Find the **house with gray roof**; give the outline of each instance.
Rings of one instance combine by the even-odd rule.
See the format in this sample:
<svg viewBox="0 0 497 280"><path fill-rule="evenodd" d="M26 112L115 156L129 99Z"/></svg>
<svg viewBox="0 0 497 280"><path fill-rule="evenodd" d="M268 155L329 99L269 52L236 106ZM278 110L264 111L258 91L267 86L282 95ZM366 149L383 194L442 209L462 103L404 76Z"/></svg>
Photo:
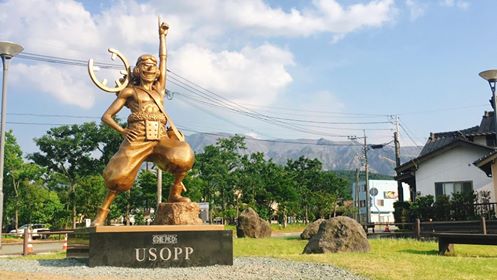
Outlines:
<svg viewBox="0 0 497 280"><path fill-rule="evenodd" d="M397 175L394 179L409 184L410 196L414 201L416 195L431 195L435 196L442 195L450 195L457 192L491 191L491 201L496 202L496 192L491 178L474 163L496 151L494 112L484 112L480 125L461 130L435 133L431 133L424 147L418 156L396 168Z"/></svg>

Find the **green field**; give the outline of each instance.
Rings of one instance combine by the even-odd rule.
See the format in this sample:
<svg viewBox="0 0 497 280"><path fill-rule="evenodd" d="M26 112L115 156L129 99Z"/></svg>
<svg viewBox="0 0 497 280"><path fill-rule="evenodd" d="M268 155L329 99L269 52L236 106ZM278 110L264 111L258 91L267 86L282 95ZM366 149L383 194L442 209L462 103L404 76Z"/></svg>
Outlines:
<svg viewBox="0 0 497 280"><path fill-rule="evenodd" d="M247 256L255 256L281 258L295 261L324 263L337 266L372 279L497 279L497 246L467 245L455 245L455 255L449 256L438 256L438 244L434 242L423 242L411 239L370 239L371 251L366 253L312 254L314 255L301 254L308 241L293 238L272 237L264 239L234 238L234 257ZM28 259L57 259L66 257L64 253L50 254L29 256Z"/></svg>
<svg viewBox="0 0 497 280"><path fill-rule="evenodd" d="M455 256L438 256L438 244L434 242L423 242L410 239L376 239L370 240L371 249L370 253L350 253L305 255L301 254L307 242L299 239L269 238L267 239L234 239L234 256L268 256L298 261L326 263L340 267L372 279L497 279L497 246L463 245L455 245Z"/></svg>

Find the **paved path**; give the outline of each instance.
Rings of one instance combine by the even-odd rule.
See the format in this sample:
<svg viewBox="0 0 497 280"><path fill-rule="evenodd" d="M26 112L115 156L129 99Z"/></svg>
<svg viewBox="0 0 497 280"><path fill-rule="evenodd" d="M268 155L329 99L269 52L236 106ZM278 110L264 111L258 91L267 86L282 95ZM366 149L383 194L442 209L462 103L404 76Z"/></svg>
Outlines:
<svg viewBox="0 0 497 280"><path fill-rule="evenodd" d="M63 240L59 241L35 241L33 244L33 253L37 254L42 253L62 251L64 242ZM0 256L19 255L23 253L23 243L15 243L13 244L2 244L2 247L0 249Z"/></svg>

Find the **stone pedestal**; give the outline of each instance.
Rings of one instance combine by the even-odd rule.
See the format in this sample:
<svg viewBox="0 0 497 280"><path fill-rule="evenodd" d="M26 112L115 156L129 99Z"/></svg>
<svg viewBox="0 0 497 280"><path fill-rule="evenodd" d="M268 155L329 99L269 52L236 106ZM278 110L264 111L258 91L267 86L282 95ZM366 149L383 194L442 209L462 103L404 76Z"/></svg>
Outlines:
<svg viewBox="0 0 497 280"><path fill-rule="evenodd" d="M76 258L87 259L89 267L102 266L132 267L141 268L170 267L184 267L218 265L233 265L233 245L232 232L224 229L223 225L162 225L160 226L100 226L78 230L68 235L68 241L67 258Z"/></svg>
<svg viewBox="0 0 497 280"><path fill-rule="evenodd" d="M155 218L153 222L154 225L196 225L204 223L199 217L200 209L197 203L184 203L160 203L158 208L156 214Z"/></svg>

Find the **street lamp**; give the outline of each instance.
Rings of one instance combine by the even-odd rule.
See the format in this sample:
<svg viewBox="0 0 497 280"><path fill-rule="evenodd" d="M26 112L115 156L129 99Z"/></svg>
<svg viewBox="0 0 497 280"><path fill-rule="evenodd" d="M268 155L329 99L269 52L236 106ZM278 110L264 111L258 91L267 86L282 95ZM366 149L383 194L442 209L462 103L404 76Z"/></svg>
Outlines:
<svg viewBox="0 0 497 280"><path fill-rule="evenodd" d="M1 110L0 137L0 249L2 245L1 241L1 237L3 216L3 187L4 159L5 155L4 151L5 147L5 139L6 117L6 88L8 69L10 59L19 53L23 51L23 47L21 45L10 42L0 42L0 55L2 59L3 67L2 95Z"/></svg>
<svg viewBox="0 0 497 280"><path fill-rule="evenodd" d="M497 146L497 115L496 98L495 94L497 79L497 70L493 69L491 70L487 70L479 73L479 74L483 79L487 80L491 89L492 93L492 99L491 97L492 102L492 106L494 110L494 122L495 142L494 146Z"/></svg>

